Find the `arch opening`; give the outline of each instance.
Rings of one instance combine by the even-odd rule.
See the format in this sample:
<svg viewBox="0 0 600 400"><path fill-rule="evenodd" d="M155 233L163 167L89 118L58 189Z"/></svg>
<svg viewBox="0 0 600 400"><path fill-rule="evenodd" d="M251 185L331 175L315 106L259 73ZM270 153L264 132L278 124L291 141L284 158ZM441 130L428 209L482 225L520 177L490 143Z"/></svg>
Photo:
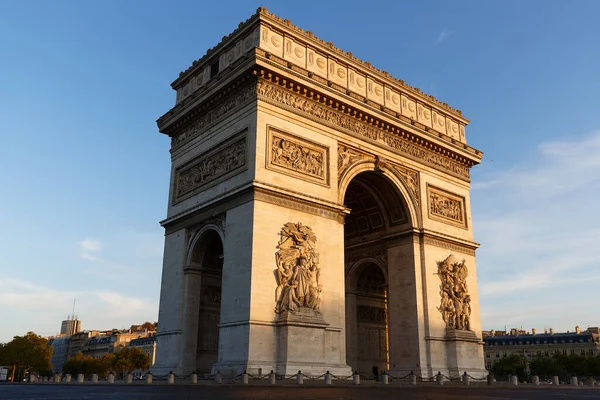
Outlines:
<svg viewBox="0 0 600 400"><path fill-rule="evenodd" d="M215 230L209 229L202 234L193 248L191 256L191 263L199 272L199 291L197 300L199 304L198 321L197 347L195 369L199 373L210 373L212 366L218 361L219 335L219 326L221 306L222 273L223 259L223 244L220 236Z"/></svg>
<svg viewBox="0 0 600 400"><path fill-rule="evenodd" d="M362 374L379 374L390 367L389 344L388 287L387 237L403 230L410 226L410 217L403 197L390 179L381 173L371 171L359 173L349 182L344 197L344 204L351 210L345 221L344 234L344 242L346 266L346 348L347 362L352 369Z"/></svg>

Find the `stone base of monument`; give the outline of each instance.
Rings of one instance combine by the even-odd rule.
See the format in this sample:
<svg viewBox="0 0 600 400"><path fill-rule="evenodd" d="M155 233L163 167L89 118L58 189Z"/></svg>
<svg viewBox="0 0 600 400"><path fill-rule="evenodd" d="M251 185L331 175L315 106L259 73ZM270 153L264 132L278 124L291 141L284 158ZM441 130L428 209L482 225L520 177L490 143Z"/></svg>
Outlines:
<svg viewBox="0 0 600 400"><path fill-rule="evenodd" d="M446 341L447 355L449 370L449 377L454 378L461 377L465 372L474 378L479 379L483 378L488 375L488 371L483 366L481 360L483 360L483 350L482 341L473 331L450 329L446 329Z"/></svg>
<svg viewBox="0 0 600 400"><path fill-rule="evenodd" d="M299 370L306 375L319 376L329 371L332 375L348 377L352 375L352 370L348 365L340 364L338 360L327 360L328 334L339 334L340 329L331 329L329 324L323 319L323 315L319 312L309 308L300 308L294 312L284 312L279 315L276 324L278 332L277 362L275 366L275 372L280 375L295 375Z"/></svg>

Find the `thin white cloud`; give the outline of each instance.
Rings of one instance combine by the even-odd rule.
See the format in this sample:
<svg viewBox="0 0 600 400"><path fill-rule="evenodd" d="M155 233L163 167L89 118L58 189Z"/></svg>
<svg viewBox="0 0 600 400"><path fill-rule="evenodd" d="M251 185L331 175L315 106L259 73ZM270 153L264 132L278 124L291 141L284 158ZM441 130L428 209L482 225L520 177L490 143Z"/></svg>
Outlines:
<svg viewBox="0 0 600 400"><path fill-rule="evenodd" d="M534 167L520 167L489 178L487 181L475 183L472 187L477 190L496 188L502 186L515 194L531 198L548 197L571 192L588 185L600 183L600 130L582 140L543 142L538 147L538 165Z"/></svg>
<svg viewBox="0 0 600 400"><path fill-rule="evenodd" d="M438 45L442 43L448 39L454 32L454 31L447 29L449 28L444 27L440 32L435 41L434 42L435 45Z"/></svg>
<svg viewBox="0 0 600 400"><path fill-rule="evenodd" d="M2 294L3 307L26 320L20 324L16 320L9 326L4 326L0 331L0 343L9 340L12 336L23 334L29 330L35 325L43 327L44 331L38 333L47 334L58 333L53 330L53 326L57 332L60 322L70 312L73 305L73 298L77 299L75 312L82 319L85 329L106 329L128 327L132 324L139 323L149 320L155 321L157 317L157 302L151 299L133 296L117 292L113 290L59 290L46 287L32 282L15 279L0 278L0 290ZM26 326L20 329L19 325Z"/></svg>
<svg viewBox="0 0 600 400"><path fill-rule="evenodd" d="M502 173L488 175L487 181L473 185L472 199L475 239L482 244L477 254L477 264L483 328L487 329L506 323L531 327L534 323L567 328L590 323L589 315L571 312L580 308L585 297L594 298L600 275L595 272L600 262L600 247L597 242L600 235L600 216L597 212L596 200L600 195L600 130L591 135L577 139L545 142L540 144L527 162Z"/></svg>
<svg viewBox="0 0 600 400"><path fill-rule="evenodd" d="M102 262L105 261L96 254L102 249L102 244L99 240L93 239L88 238L79 242L79 254L80 258L94 262Z"/></svg>

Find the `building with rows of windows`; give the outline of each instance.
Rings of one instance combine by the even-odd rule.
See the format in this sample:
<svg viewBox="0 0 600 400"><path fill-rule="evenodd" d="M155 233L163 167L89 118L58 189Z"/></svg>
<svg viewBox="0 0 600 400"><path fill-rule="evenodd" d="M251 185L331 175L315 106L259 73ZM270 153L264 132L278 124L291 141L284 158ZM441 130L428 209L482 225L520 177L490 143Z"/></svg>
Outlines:
<svg viewBox="0 0 600 400"><path fill-rule="evenodd" d="M530 359L538 353L549 356L555 353L587 355L600 355L600 328L594 327L582 332L577 325L574 332L556 333L551 329L541 334L537 333L536 329L532 329L531 333L520 330L513 329L508 333L504 331L498 332L492 330L483 332L485 363L487 369L491 368L494 362L504 357L514 354Z"/></svg>

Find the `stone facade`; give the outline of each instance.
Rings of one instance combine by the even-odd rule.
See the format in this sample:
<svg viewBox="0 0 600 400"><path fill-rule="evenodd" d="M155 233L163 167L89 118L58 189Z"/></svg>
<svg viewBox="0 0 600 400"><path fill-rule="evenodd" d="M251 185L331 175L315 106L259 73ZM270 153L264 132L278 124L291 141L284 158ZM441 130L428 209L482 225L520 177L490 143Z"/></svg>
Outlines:
<svg viewBox="0 0 600 400"><path fill-rule="evenodd" d="M176 106L158 120L159 130L170 136L172 169L168 214L162 224L166 229L155 373L162 374L172 370L178 374L231 369L321 374L328 370L337 375L386 370L430 376L440 371L456 377L465 371L481 377L484 373L475 255L469 198L469 169L481 161L482 153L466 144L464 118L462 113L348 54L262 9L179 76L172 86L177 92Z"/></svg>

